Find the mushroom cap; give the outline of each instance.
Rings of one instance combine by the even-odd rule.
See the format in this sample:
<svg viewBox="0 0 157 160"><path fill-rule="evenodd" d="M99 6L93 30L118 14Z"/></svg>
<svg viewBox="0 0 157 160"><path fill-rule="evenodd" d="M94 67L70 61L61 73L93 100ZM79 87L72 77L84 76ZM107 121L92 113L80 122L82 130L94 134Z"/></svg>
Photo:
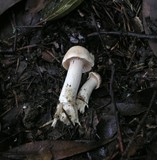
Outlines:
<svg viewBox="0 0 157 160"><path fill-rule="evenodd" d="M93 55L90 53L89 52L87 49L81 46L74 46L70 48L65 55L62 62L63 67L67 70L68 70L70 62L71 59L76 58L81 59L84 63L83 69L83 73L90 71L91 69L94 65L94 55Z"/></svg>
<svg viewBox="0 0 157 160"><path fill-rule="evenodd" d="M94 72L90 72L88 78L89 80L92 76L92 78L96 79L97 83L96 88L95 89L99 88L102 80L101 81L101 77L98 73Z"/></svg>

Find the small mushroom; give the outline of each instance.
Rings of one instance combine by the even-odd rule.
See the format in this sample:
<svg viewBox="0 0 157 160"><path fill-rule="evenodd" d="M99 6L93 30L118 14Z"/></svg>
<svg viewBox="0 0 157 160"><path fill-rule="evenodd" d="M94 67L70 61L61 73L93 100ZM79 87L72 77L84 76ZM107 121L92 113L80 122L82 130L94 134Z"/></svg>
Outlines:
<svg viewBox="0 0 157 160"><path fill-rule="evenodd" d="M72 47L68 50L63 59L62 64L65 69L68 70L66 78L62 89L60 95L59 99L59 103L57 106L56 112L54 116L54 120L53 121L52 126L55 126L58 119L64 123L68 125L70 124L70 120L73 124L78 123L79 123L78 116L78 111L75 105L76 96L77 94L81 79L83 73L90 71L91 69L94 65L94 56L88 52L88 50L83 47L79 46L76 46Z"/></svg>
<svg viewBox="0 0 157 160"><path fill-rule="evenodd" d="M90 72L89 75L88 80L84 83L79 92L76 100L77 109L82 113L84 113L86 105L88 108L88 105L89 99L93 90L99 88L99 87L101 83L101 78L99 74L95 72Z"/></svg>

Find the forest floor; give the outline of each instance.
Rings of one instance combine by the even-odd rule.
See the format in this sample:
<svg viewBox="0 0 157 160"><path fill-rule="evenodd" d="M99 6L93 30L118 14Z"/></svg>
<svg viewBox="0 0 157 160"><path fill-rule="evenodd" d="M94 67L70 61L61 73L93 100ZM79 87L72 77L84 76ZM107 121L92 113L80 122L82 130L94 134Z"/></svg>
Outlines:
<svg viewBox="0 0 157 160"><path fill-rule="evenodd" d="M45 160L66 158L64 159L74 160L78 159L83 160L121 160L123 159L156 160L157 156L157 98L156 94L157 80L157 58L149 45L148 41L151 37L145 35L143 18L142 1L131 0L125 1L117 0L91 0L85 1L78 7L70 13L62 18L38 25L33 25L23 26L19 23L14 31L8 32L7 24L5 19L8 13L5 14L0 17L1 24L0 43L0 143L0 153L4 160L23 159L32 160L36 159ZM68 126L59 121L54 129L51 125L42 126L46 123L52 120L58 103L58 99L66 76L67 71L61 65L63 57L69 48L76 45L85 46L95 57L95 64L92 70L100 74L102 79L101 87L93 91L89 101L89 106L83 114L79 113L80 127L78 124ZM49 146L53 156L41 151L38 147L44 142L49 145L50 140L55 146ZM11 12L11 24L16 24L15 10ZM35 146L31 146L37 150L29 150L29 142L41 142ZM81 85L87 80L88 72L82 75ZM87 146L85 142L94 143L95 148ZM85 144L78 147L77 141ZM22 145L27 146L23 152ZM73 147L71 143L76 142ZM155 27L150 23L151 28ZM101 141L104 144L96 143ZM15 155L14 148L17 149ZM23 3L17 5L23 6ZM9 35L10 37L5 39Z"/></svg>

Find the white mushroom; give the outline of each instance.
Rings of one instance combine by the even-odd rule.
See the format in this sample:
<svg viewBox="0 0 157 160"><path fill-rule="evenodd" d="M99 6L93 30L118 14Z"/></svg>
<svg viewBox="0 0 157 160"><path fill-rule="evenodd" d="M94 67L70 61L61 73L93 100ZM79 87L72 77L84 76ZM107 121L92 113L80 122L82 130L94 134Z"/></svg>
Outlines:
<svg viewBox="0 0 157 160"><path fill-rule="evenodd" d="M77 94L81 79L82 75L82 73L90 71L91 69L94 65L94 56L88 52L88 50L83 47L79 46L74 46L69 49L65 55L62 62L63 67L68 70L66 78L62 89L60 94L59 101L60 102L57 106L57 108L54 118L52 126L55 126L58 119L64 123L68 125L70 124L70 120L73 124L78 123L79 123L78 116L78 111L75 105L76 96Z"/></svg>
<svg viewBox="0 0 157 160"><path fill-rule="evenodd" d="M99 74L95 72L90 72L89 75L88 80L84 83L79 92L76 100L77 109L82 113L84 113L86 105L88 108L88 105L89 99L93 90L99 88L99 87L101 83L101 78Z"/></svg>

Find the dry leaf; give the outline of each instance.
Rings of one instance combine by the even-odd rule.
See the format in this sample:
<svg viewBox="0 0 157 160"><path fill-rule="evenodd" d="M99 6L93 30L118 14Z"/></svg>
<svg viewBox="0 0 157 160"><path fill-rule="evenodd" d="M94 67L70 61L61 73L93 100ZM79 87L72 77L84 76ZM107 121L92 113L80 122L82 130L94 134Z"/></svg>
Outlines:
<svg viewBox="0 0 157 160"><path fill-rule="evenodd" d="M55 159L61 159L76 155L78 154L92 150L102 146L112 141L114 139L112 139L108 141L102 141L98 142L94 141L95 142L90 141L86 142L74 141L50 141L50 140L34 142L28 143L12 149L7 152L3 153L3 157L16 159L20 159L25 160L23 159L32 160L51 160L52 158Z"/></svg>
<svg viewBox="0 0 157 160"><path fill-rule="evenodd" d="M144 29L147 35L148 34L153 34L153 35L157 33L157 1L155 0L144 0L143 3L143 19ZM149 40L149 44L155 55L157 56L157 40Z"/></svg>
<svg viewBox="0 0 157 160"><path fill-rule="evenodd" d="M0 16L2 14L8 9L20 1L22 0L0 0Z"/></svg>

